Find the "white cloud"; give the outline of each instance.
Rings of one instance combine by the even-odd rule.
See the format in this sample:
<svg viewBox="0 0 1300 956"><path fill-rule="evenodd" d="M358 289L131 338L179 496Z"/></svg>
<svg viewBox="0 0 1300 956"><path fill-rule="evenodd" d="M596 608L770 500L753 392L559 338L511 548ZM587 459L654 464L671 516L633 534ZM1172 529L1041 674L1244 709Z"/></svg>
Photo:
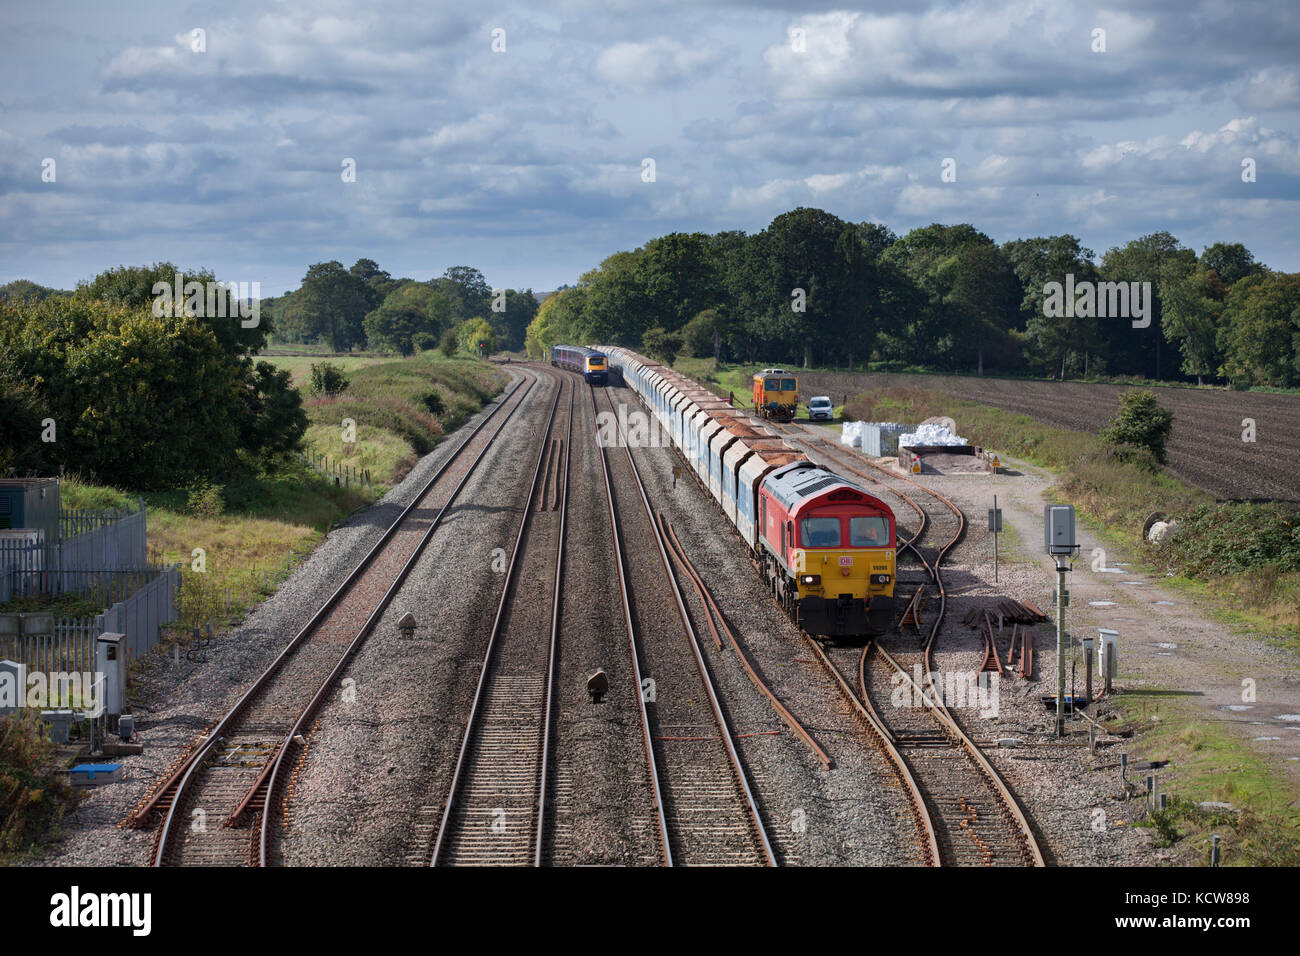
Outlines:
<svg viewBox="0 0 1300 956"><path fill-rule="evenodd" d="M661 88L678 86L701 75L707 68L714 56L708 50L687 48L675 40L665 37L657 37L649 41L617 43L601 52L595 63L595 72L606 82L638 92L650 92Z"/></svg>

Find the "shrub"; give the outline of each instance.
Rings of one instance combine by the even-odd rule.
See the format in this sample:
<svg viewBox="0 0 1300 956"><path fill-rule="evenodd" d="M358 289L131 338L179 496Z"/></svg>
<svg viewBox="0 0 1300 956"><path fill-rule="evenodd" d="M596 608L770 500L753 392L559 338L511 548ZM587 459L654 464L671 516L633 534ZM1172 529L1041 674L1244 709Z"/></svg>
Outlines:
<svg viewBox="0 0 1300 956"><path fill-rule="evenodd" d="M457 327L450 327L443 332L439 344L440 351L448 358L454 357L459 347L459 341Z"/></svg>
<svg viewBox="0 0 1300 956"><path fill-rule="evenodd" d="M0 719L0 856L19 851L43 837L58 821L66 808L76 800L75 792L54 768L55 748L41 732L41 720L36 710L24 710Z"/></svg>
<svg viewBox="0 0 1300 956"><path fill-rule="evenodd" d="M1166 455L1165 447L1173 426L1173 413L1159 405L1155 395L1151 391L1138 389L1126 391L1121 397L1121 409L1115 417L1100 434L1101 439L1116 448L1126 446L1149 451L1159 463L1164 463Z"/></svg>
<svg viewBox="0 0 1300 956"><path fill-rule="evenodd" d="M440 416L445 412L445 404L441 394L435 390L426 394L421 397L421 402L431 415Z"/></svg>
<svg viewBox="0 0 1300 956"><path fill-rule="evenodd" d="M346 390L350 383L342 369L328 362L311 364L310 383L310 390L313 395L336 396Z"/></svg>
<svg viewBox="0 0 1300 956"><path fill-rule="evenodd" d="M439 342L438 338L430 332L425 331L421 331L412 336L412 343L417 350L422 351L430 350L438 346Z"/></svg>
<svg viewBox="0 0 1300 956"><path fill-rule="evenodd" d="M205 518L216 518L224 512L224 501L221 488L205 482L193 485L187 491L187 511L196 517Z"/></svg>

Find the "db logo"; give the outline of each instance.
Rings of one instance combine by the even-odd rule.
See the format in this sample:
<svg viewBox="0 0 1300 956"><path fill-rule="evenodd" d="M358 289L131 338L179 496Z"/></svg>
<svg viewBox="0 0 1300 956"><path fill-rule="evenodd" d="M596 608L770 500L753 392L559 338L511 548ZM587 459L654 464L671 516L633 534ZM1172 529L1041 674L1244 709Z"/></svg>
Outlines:
<svg viewBox="0 0 1300 956"><path fill-rule="evenodd" d="M838 558L839 567L851 567L853 560L851 556L843 555Z"/></svg>

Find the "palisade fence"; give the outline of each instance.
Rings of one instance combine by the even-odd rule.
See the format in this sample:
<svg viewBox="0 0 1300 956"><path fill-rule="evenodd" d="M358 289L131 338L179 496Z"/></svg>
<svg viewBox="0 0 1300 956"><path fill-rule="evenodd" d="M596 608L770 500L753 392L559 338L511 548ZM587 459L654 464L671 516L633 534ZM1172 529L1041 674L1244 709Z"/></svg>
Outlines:
<svg viewBox="0 0 1300 956"><path fill-rule="evenodd" d="M42 544L30 545L15 541L0 541L0 603L19 597L43 594L85 593L97 587L104 591L104 606L114 600L113 581L125 568L146 569L147 531L147 511L142 501L137 511L98 509L64 511L60 516L60 540L51 549Z"/></svg>
<svg viewBox="0 0 1300 956"><path fill-rule="evenodd" d="M0 659L12 660L25 665L29 672L71 672L88 673L95 671L95 642L100 633L125 633L128 660L137 659L157 646L162 626L178 618L177 596L181 577L181 564L128 572L138 586L127 596L93 617L62 618L46 612L0 614Z"/></svg>
<svg viewBox="0 0 1300 956"><path fill-rule="evenodd" d="M44 543L0 542L0 604L21 597L72 595L106 609L93 617L65 618L48 611L0 612L0 657L24 663L30 671L94 671L95 641L101 632L125 633L129 656L138 658L158 644L161 626L176 619L181 566L146 563L147 513L142 501L137 511L98 509L64 511L60 517L61 540L49 549Z"/></svg>

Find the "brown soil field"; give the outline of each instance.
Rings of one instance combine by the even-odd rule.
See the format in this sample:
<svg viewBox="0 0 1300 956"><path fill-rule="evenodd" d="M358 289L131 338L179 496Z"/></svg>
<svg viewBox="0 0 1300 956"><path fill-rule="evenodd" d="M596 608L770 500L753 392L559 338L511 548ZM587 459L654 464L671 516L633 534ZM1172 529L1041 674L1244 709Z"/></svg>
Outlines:
<svg viewBox="0 0 1300 956"><path fill-rule="evenodd" d="M1300 396L1203 389L1154 387L1160 404L1174 412L1174 426L1167 450L1169 472L1188 482L1225 499L1276 499L1300 503ZM828 394L836 401L872 388L907 387L935 390L1009 411L1025 414L1050 425L1096 434L1119 409L1119 396L1130 386L933 375L850 373L801 373L800 390L803 394ZM1255 419L1256 442L1243 442L1243 420Z"/></svg>

